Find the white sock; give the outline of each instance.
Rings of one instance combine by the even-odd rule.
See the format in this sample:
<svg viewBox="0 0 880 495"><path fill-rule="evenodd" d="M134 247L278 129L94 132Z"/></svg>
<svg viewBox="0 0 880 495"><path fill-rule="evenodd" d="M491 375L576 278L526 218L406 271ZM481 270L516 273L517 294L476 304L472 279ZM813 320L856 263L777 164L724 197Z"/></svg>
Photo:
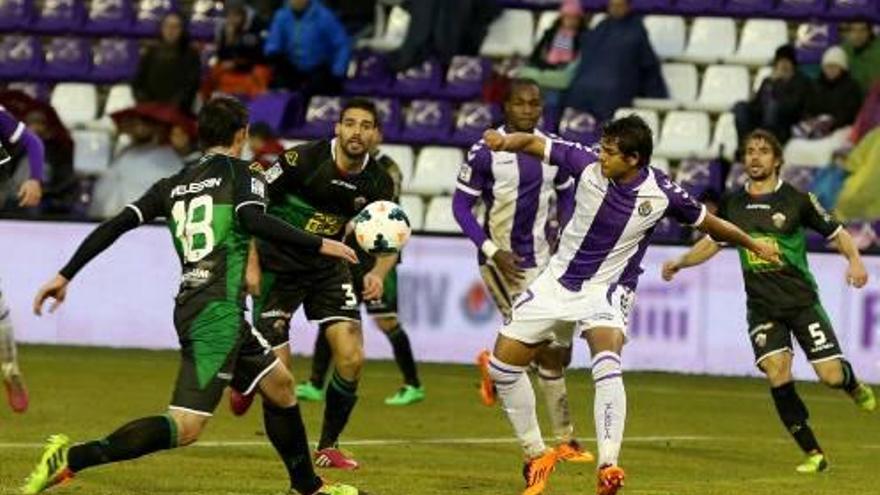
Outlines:
<svg viewBox="0 0 880 495"><path fill-rule="evenodd" d="M527 375L525 371L526 367L510 365L502 362L493 355L490 359L489 371L494 382L504 410L508 417L527 457L532 458L542 455L546 449L539 427L535 406L535 395Z"/></svg>
<svg viewBox="0 0 880 495"><path fill-rule="evenodd" d="M594 416L598 448L598 466L611 465L617 465L622 442L626 417L626 398L619 355L609 351L603 351L594 356L592 362L592 373L595 386L594 409Z"/></svg>
<svg viewBox="0 0 880 495"><path fill-rule="evenodd" d="M10 316L10 311L3 298L2 292L0 292L0 363L4 376L17 373L17 357L15 344L12 324Z"/></svg>
<svg viewBox="0 0 880 495"><path fill-rule="evenodd" d="M538 366L537 374L539 386L542 390L547 406L548 413L555 439L562 444L573 439L573 426L571 420L569 404L567 396L567 389L563 370L549 370Z"/></svg>

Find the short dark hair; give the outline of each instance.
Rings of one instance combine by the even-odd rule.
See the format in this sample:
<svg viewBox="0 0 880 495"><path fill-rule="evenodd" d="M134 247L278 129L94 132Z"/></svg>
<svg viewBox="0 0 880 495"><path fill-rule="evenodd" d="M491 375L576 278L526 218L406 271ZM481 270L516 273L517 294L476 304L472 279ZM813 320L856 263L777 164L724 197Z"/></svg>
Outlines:
<svg viewBox="0 0 880 495"><path fill-rule="evenodd" d="M536 87L541 92L540 86L536 80L529 78L513 78L509 83L504 93L503 98L503 102L508 102L514 93L516 89L524 87L532 86Z"/></svg>
<svg viewBox="0 0 880 495"><path fill-rule="evenodd" d="M247 127L249 117L247 108L238 100L230 97L220 96L212 99L203 105L198 115L198 134L201 148L205 149L215 146L232 146L236 133Z"/></svg>
<svg viewBox="0 0 880 495"><path fill-rule="evenodd" d="M623 155L633 156L638 155L640 168L646 166L650 163L653 150L653 134L650 128L641 117L631 114L624 117L605 122L602 127L602 138L614 142Z"/></svg>
<svg viewBox="0 0 880 495"><path fill-rule="evenodd" d="M277 137L274 129L266 122L260 121L251 124L249 128L249 135L256 138L265 139L274 139Z"/></svg>
<svg viewBox="0 0 880 495"><path fill-rule="evenodd" d="M371 114L377 128L381 128L381 122L378 110L374 102L369 99L361 97L355 97L347 100L343 103L339 116L339 122L342 122L346 112L351 109L358 109L363 110Z"/></svg>
<svg viewBox="0 0 880 495"><path fill-rule="evenodd" d="M764 141L770 145L774 158L778 160L781 164L777 168L777 173L784 162L784 153L782 145L776 136L768 130L759 128L754 130L748 134L743 142L744 148L750 141L757 140Z"/></svg>

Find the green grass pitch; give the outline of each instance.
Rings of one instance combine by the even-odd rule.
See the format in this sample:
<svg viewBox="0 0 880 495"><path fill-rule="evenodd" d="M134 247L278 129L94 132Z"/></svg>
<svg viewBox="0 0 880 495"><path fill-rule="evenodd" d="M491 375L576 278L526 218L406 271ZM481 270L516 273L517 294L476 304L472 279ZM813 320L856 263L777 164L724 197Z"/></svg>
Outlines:
<svg viewBox="0 0 880 495"><path fill-rule="evenodd" d="M818 475L797 475L793 468L802 457L776 418L764 381L752 379L716 378L655 373L628 373L625 377L630 407L621 462L629 477L623 495L854 495L880 494L880 414L861 413L843 395L811 383L798 386L812 413L812 424L831 461L831 471ZM322 471L327 478L353 483L375 495L519 494L521 489L519 448L500 409L479 405L474 370L467 366L425 364L420 367L429 397L424 403L402 409L385 406L382 400L400 384L397 370L392 362L368 362L362 382L359 405L343 438L363 467L355 473ZM13 493L38 457L40 443L51 433L64 432L77 441L103 436L130 419L164 411L177 366L177 353L64 347L21 346L21 359L31 393L31 411L15 416L0 404L0 493ZM233 418L224 400L199 445L130 462L83 472L72 482L48 493L94 495L284 494L285 474L262 432L259 404L245 418ZM588 374L582 369L569 373L569 389L577 433L593 451L592 392ZM553 475L547 495L595 494L593 465L561 464ZM318 437L323 404L303 405L311 440ZM299 379L308 375L308 359L296 358L294 372Z"/></svg>

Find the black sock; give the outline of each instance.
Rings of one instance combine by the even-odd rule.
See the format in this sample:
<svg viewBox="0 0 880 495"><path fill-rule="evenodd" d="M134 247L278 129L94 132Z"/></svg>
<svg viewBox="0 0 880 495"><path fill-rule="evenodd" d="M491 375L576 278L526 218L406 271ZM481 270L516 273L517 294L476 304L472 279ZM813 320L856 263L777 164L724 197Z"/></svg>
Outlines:
<svg viewBox="0 0 880 495"><path fill-rule="evenodd" d="M794 383L790 382L770 389L780 419L802 450L806 453L822 451L812 431L807 422L809 415L808 410L796 392Z"/></svg>
<svg viewBox="0 0 880 495"><path fill-rule="evenodd" d="M321 438L318 446L319 450L337 445L339 436L347 424L351 413L357 400L357 381L348 381L339 375L335 370L327 389L324 416Z"/></svg>
<svg viewBox="0 0 880 495"><path fill-rule="evenodd" d="M841 359L841 363L843 376L843 380L840 386L834 388L839 388L849 393L853 392L859 387L859 382L850 363L846 359Z"/></svg>
<svg viewBox="0 0 880 495"><path fill-rule="evenodd" d="M405 383L414 387L419 387L420 385L415 361L408 336L401 326L397 325L393 329L386 333L386 335L392 346L395 360L404 378Z"/></svg>
<svg viewBox="0 0 880 495"><path fill-rule="evenodd" d="M102 440L88 442L72 446L68 453L68 464L71 470L76 472L89 467L115 462L133 459L155 452L176 447L177 439L176 422L169 416L165 415L138 419L126 424Z"/></svg>
<svg viewBox="0 0 880 495"><path fill-rule="evenodd" d="M325 379L331 363L332 353L326 334L326 327L322 324L319 328L317 337L315 343L312 364L312 370L310 380L313 386L319 389L324 389Z"/></svg>
<svg viewBox="0 0 880 495"><path fill-rule="evenodd" d="M314 472L304 425L299 406L295 405L285 408L280 408L264 401L263 406L264 426L269 440L281 458L289 474L291 487L300 493L307 495L311 495L321 487L322 481Z"/></svg>

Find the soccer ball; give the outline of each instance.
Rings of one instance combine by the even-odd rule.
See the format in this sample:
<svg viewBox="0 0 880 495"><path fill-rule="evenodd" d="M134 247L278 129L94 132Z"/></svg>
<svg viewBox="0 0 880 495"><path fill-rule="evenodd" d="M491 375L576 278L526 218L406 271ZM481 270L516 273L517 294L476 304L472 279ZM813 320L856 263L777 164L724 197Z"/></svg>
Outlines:
<svg viewBox="0 0 880 495"><path fill-rule="evenodd" d="M371 254L389 254L398 253L409 239L411 232L410 222L406 214L400 206L390 201L377 201L367 205L354 219L354 235L359 245L367 252Z"/></svg>

